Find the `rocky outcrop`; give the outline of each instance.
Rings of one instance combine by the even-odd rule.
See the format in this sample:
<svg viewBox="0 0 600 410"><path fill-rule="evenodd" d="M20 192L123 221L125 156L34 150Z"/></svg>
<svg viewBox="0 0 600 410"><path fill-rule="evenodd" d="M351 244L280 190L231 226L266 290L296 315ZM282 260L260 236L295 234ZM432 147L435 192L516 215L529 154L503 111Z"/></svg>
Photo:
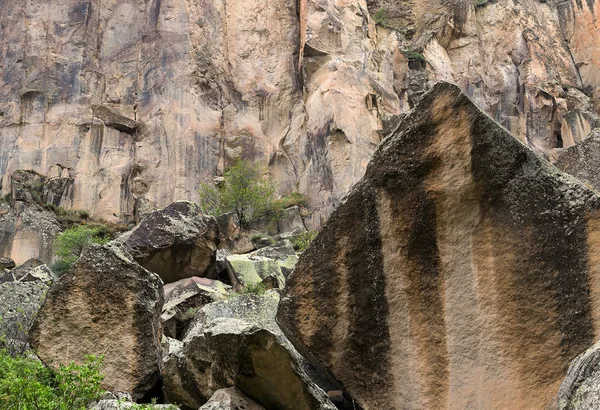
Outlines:
<svg viewBox="0 0 600 410"><path fill-rule="evenodd" d="M288 281L277 320L299 350L332 373L364 409L428 409L463 408L472 409L545 409L555 395L570 361L592 344L600 326L596 307L600 301L598 278L600 237L600 197L581 183L551 166L480 111L455 85L440 83L424 96L421 103L378 148L363 178L350 192L302 257Z"/></svg>
<svg viewBox="0 0 600 410"><path fill-rule="evenodd" d="M161 210L153 212L145 217L135 228L119 237L115 242L121 244L135 259L143 267L158 274L165 283L169 283L195 276L216 278L216 272L215 268L217 247L219 243L219 232L217 223L214 217L203 215L196 204L185 201L178 201Z"/></svg>
<svg viewBox="0 0 600 410"><path fill-rule="evenodd" d="M245 396L242 392L235 388L230 388L226 389L223 389L216 391L208 402L198 410L235 410L239 409L250 410L265 410L264 408Z"/></svg>
<svg viewBox="0 0 600 410"><path fill-rule="evenodd" d="M28 349L29 335L29 331L38 312L44 300L45 295L49 288L49 284L42 281L34 281L22 282L12 281L0 284L0 349L4 349L11 354L16 355L24 353Z"/></svg>
<svg viewBox="0 0 600 410"><path fill-rule="evenodd" d="M286 278L293 270L298 260L298 256L289 240L283 240L271 246L268 246L247 254L239 255L231 255L225 256L226 265L230 283L238 289L244 286L255 285L262 283L267 283L273 287L280 288L284 288Z"/></svg>
<svg viewBox="0 0 600 410"><path fill-rule="evenodd" d="M598 165L600 162L600 127L593 130L585 141L562 152L558 160L555 164L561 170L577 178L584 183L600 192L600 175L598 172Z"/></svg>
<svg viewBox="0 0 600 410"><path fill-rule="evenodd" d="M165 300L161 317L163 321L163 331L165 336L178 339L185 329L187 324L194 316L201 307L207 304L225 299L229 294L230 287L219 281L203 278L193 277L165 285L164 290L164 296Z"/></svg>
<svg viewBox="0 0 600 410"><path fill-rule="evenodd" d="M60 5L14 2L1 16L0 49L4 82L0 87L0 170L3 194L9 193L12 172L26 168L64 184L63 195L52 195L54 205L89 210L93 216L109 219L133 219L140 203L164 206L177 199L197 200L198 181L210 180L240 156L266 166L284 194L298 190L307 195L314 212L307 221L308 229L320 225L346 192L361 176L380 139L393 129L399 116L414 106L424 92L440 79L455 81L480 106L522 140L548 155L583 140L597 119L593 106L598 104L598 4L592 1L471 1L315 0L262 2L220 1L214 3L183 0L139 4L131 0L67 0Z"/></svg>
<svg viewBox="0 0 600 410"><path fill-rule="evenodd" d="M312 382L304 368L304 360L283 336L273 320L279 298L273 290L263 295L242 295L226 301L213 303L205 306L197 314L181 345L175 343L170 347L171 353L165 363L163 374L164 387L170 401L180 403L190 408L197 408L207 402L217 390L234 386L255 402L266 408L299 409L335 409L323 391Z"/></svg>
<svg viewBox="0 0 600 410"><path fill-rule="evenodd" d="M31 259L40 259L45 263L50 263L54 257L53 244L54 240L61 231L59 224L54 213L34 204L18 201L12 206L5 202L0 203L0 254L13 260L18 264L22 264Z"/></svg>
<svg viewBox="0 0 600 410"><path fill-rule="evenodd" d="M112 391L129 392L135 400L141 398L158 380L161 357L160 341L162 334L160 315L163 302L162 282L159 277L136 264L126 252L113 245L89 245L73 267L50 288L45 301L37 316L30 335L31 344L37 354L44 363L55 366L60 363L79 362L87 355L103 355L104 388Z"/></svg>
<svg viewBox="0 0 600 410"><path fill-rule="evenodd" d="M27 282L38 281L50 285L56 280L54 273L41 261L37 259L31 259L18 267L4 273L0 275L0 284L10 282Z"/></svg>
<svg viewBox="0 0 600 410"><path fill-rule="evenodd" d="M558 410L591 410L600 408L600 370L599 366L600 362L600 345L598 343L573 360L569 368L567 374L559 389L557 398L558 406Z"/></svg>

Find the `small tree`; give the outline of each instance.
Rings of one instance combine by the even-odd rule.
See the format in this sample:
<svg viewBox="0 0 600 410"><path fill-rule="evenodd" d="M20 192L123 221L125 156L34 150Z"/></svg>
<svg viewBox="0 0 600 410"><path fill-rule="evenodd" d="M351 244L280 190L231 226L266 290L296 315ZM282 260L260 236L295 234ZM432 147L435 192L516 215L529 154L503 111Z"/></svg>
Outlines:
<svg viewBox="0 0 600 410"><path fill-rule="evenodd" d="M68 229L61 233L56 239L53 244L58 259L53 263L51 267L54 272L59 275L64 274L80 256L86 244L93 243L103 244L109 241L102 236L100 228L91 228L85 225L81 225L76 227Z"/></svg>
<svg viewBox="0 0 600 410"><path fill-rule="evenodd" d="M275 185L271 182L262 178L261 169L255 165L239 159L224 173L224 181L216 186L209 184L202 183L199 190L200 198L200 206L203 212L208 214L217 215L228 212L235 212L239 220L241 228L245 230L255 221L267 215L272 207L275 190Z"/></svg>

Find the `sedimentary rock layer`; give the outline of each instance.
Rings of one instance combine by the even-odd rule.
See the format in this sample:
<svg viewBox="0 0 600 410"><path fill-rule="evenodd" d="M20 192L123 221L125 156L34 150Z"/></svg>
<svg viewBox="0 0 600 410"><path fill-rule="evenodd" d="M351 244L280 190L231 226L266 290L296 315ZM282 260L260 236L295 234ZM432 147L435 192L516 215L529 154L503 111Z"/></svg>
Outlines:
<svg viewBox="0 0 600 410"><path fill-rule="evenodd" d="M335 376L364 409L545 409L554 396L571 360L591 345L600 334L600 297L598 280L600 241L600 200L592 190L547 163L482 112L454 85L440 83L424 96L422 102L378 148L363 179L350 191L301 259L289 280L278 314L279 323L296 346Z"/></svg>

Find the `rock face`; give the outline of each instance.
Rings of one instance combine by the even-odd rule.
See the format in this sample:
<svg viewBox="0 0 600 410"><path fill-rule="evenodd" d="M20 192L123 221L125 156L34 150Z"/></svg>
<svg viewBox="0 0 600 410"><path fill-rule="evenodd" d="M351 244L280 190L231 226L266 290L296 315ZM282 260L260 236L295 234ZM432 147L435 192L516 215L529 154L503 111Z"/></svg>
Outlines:
<svg viewBox="0 0 600 410"><path fill-rule="evenodd" d="M569 148L562 153L555 165L563 171L569 173L588 185L599 191L600 191L600 173L598 173L598 165L600 162L600 127L591 132L587 139L580 144L574 146Z"/></svg>
<svg viewBox="0 0 600 410"><path fill-rule="evenodd" d="M158 274L165 283L169 283L194 276L216 278L216 250L219 243L219 232L217 222L214 217L202 215L197 204L185 201L178 201L161 210L149 214L132 230L119 237L116 242L121 243L140 265L149 270Z"/></svg>
<svg viewBox="0 0 600 410"><path fill-rule="evenodd" d="M261 283L268 283L277 288L284 288L286 278L292 272L298 260L298 257L289 240L284 240L274 245L265 247L248 254L238 255L229 255L225 257L229 279L234 287L239 288L243 286L254 285Z"/></svg>
<svg viewBox="0 0 600 410"><path fill-rule="evenodd" d="M158 276L137 265L127 253L115 246L90 245L70 270L52 286L31 330L31 345L45 364L67 363L73 360L82 361L85 355L105 355L103 370L105 377L103 388L113 391L127 392L137 399L154 386L158 378L161 355L160 341L162 334L160 315L163 302L162 283Z"/></svg>
<svg viewBox="0 0 600 410"><path fill-rule="evenodd" d="M61 230L54 213L33 204L17 201L14 207L4 202L0 204L0 254L13 260L18 264L22 264L33 258L41 259L45 263L50 263L54 255L52 244Z"/></svg>
<svg viewBox="0 0 600 410"><path fill-rule="evenodd" d="M164 326L164 332L165 336L178 339L188 323L199 309L206 304L226 299L229 294L230 287L219 281L203 278L193 277L169 284L164 286L164 294L165 300L161 316Z"/></svg>
<svg viewBox="0 0 600 410"><path fill-rule="evenodd" d="M554 396L571 360L589 347L600 330L599 303L600 198L582 184L551 166L480 111L455 85L440 83L424 96L421 103L378 148L363 178L349 193L302 257L286 286L286 295L279 306L278 321L297 348L331 372L364 409L545 409Z"/></svg>
<svg viewBox="0 0 600 410"><path fill-rule="evenodd" d="M268 166L272 178L279 182L281 194L297 190L307 195L314 212L307 222L309 229L320 225L350 187L361 178L378 142L392 129L400 115L410 109L436 80L454 80L485 110L526 143L547 154L583 140L597 122L599 75L597 1L484 1L372 0L278 0L272 2L231 0L214 2L185 0L140 2L132 0L65 0L61 4L16 2L4 5L0 18L0 69L3 79L0 89L0 171L3 194L10 193L12 173L19 169L34 170L52 182L47 200L64 207L90 210L91 215L111 220L130 219L149 203L162 208L176 199L196 200L198 182L219 174L238 156Z"/></svg>
<svg viewBox="0 0 600 410"><path fill-rule="evenodd" d="M27 349L29 338L29 331L38 312L44 300L45 295L49 288L49 284L42 281L35 281L21 282L13 281L15 282L0 283L0 349L5 349L12 354L21 354Z"/></svg>
<svg viewBox="0 0 600 410"><path fill-rule="evenodd" d="M226 389L223 389L216 391L208 402L198 410L236 410L240 409L249 410L265 410L264 408L245 396L242 392L235 388L230 388Z"/></svg>
<svg viewBox="0 0 600 410"><path fill-rule="evenodd" d="M591 410L600 408L600 345L598 343L573 360L569 368L565 379L561 385L557 396L558 406L558 410Z"/></svg>
<svg viewBox="0 0 600 410"><path fill-rule="evenodd" d="M205 306L197 314L181 345L174 348L165 363L163 374L164 387L170 401L180 403L190 408L197 408L205 403L219 389L235 386L247 396L265 408L297 410L335 409L323 391L312 382L305 372L303 360L283 336L273 320L279 298L273 290L263 295L243 295L226 301L213 303Z"/></svg>

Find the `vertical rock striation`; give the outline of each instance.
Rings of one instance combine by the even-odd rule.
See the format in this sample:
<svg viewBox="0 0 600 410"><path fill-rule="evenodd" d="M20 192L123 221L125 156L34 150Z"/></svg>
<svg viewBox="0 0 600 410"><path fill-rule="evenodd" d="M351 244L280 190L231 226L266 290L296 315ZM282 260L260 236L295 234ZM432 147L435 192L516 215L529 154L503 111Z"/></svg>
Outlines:
<svg viewBox="0 0 600 410"><path fill-rule="evenodd" d="M444 1L332 0L271 1L207 0L68 0L57 4L35 1L1 2L0 19L0 167L3 194L11 192L10 176L17 170L32 170L48 178L57 191L45 199L59 206L89 210L92 216L113 220L133 220L138 201L162 207L178 199L196 200L198 183L220 173L238 156L262 164L279 184L280 193L299 191L307 195L314 215L307 221L309 229L321 225L350 187L361 178L378 143L437 80L454 81L482 108L522 141L554 160L562 149L581 142L598 122L598 105L597 2L574 0L562 2L533 0L473 2L469 0Z"/></svg>
<svg viewBox="0 0 600 410"><path fill-rule="evenodd" d="M554 396L571 360L592 345L600 330L598 269L600 264L596 255L600 241L600 200L593 191L547 163L479 110L456 86L441 82L423 97L421 103L377 149L363 179L350 191L300 261L287 283L286 294L279 307L278 321L292 342L335 376L364 409L545 409Z"/></svg>

